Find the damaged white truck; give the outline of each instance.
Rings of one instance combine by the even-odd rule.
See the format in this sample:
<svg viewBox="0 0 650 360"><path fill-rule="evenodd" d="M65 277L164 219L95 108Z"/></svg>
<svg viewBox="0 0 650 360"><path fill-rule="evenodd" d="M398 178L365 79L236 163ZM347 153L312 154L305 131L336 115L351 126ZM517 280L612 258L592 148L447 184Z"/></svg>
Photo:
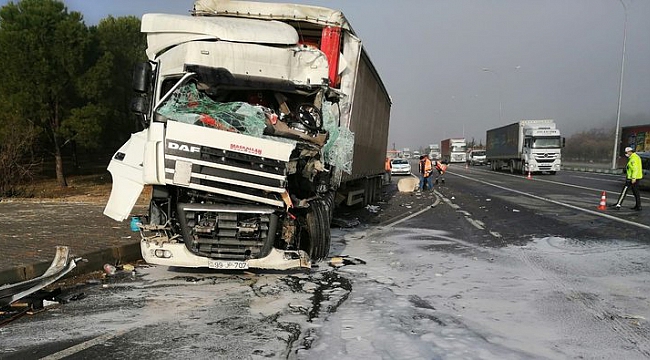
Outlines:
<svg viewBox="0 0 650 360"><path fill-rule="evenodd" d="M378 199L381 192L384 159L387 146L391 101L385 87L358 38L341 12L314 6L238 1L199 0L190 15L144 14L141 29L146 34L148 62L138 65L134 74L134 89L139 95L134 99L133 109L142 119L144 130L134 134L114 155L108 167L113 179L112 192L103 213L119 222L127 219L145 186L151 186L152 192L148 213L139 224L142 256L148 263L178 267L205 267L221 269L286 269L308 267L327 256L330 248L330 224L334 207L340 203L364 205Z"/></svg>

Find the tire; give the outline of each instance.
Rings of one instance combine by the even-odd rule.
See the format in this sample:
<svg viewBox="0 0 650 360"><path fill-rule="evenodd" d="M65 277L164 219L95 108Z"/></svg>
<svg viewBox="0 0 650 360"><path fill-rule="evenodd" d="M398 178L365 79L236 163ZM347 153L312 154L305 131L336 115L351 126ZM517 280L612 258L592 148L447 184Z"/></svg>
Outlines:
<svg viewBox="0 0 650 360"><path fill-rule="evenodd" d="M306 216L306 230L308 237L307 245L305 250L309 255L313 264L324 259L329 253L331 241L330 220L329 210L324 204L322 200L310 202L310 210Z"/></svg>
<svg viewBox="0 0 650 360"><path fill-rule="evenodd" d="M550 175L556 175L556 171L550 171Z"/></svg>
<svg viewBox="0 0 650 360"><path fill-rule="evenodd" d="M330 224L333 217L334 211L336 206L335 202L336 192L335 190L330 190L323 196L322 200L321 200L326 210Z"/></svg>
<svg viewBox="0 0 650 360"><path fill-rule="evenodd" d="M510 173L513 174L515 173L515 162L516 161L512 160L510 162Z"/></svg>
<svg viewBox="0 0 650 360"><path fill-rule="evenodd" d="M522 175L526 175L526 171L525 167L526 169L525 163L522 162L521 173Z"/></svg>

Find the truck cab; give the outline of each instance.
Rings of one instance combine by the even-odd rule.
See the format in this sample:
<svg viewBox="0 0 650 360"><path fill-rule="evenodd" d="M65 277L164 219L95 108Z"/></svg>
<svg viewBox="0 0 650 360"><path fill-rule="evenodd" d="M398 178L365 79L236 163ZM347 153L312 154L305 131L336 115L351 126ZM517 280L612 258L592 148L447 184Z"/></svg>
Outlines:
<svg viewBox="0 0 650 360"><path fill-rule="evenodd" d="M242 1L196 0L192 15L144 14L140 29L147 37L147 61L135 68L133 86L137 95L131 104L145 127L114 153L108 168L114 184L104 214L119 222L128 218L145 185L152 188L148 214L141 216L139 224L142 258L150 264L192 268L201 267L238 270L253 268L284 270L308 267L328 256L331 241L330 223L336 202L346 199L366 203L380 194L389 124L390 98L356 35L341 11L313 6Z"/></svg>
<svg viewBox="0 0 650 360"><path fill-rule="evenodd" d="M561 169L561 149L564 145L564 141L560 135L560 131L554 126L546 126L524 127L523 131L524 135L524 139L522 151L522 157L524 166L523 170L533 172L547 172L554 174Z"/></svg>

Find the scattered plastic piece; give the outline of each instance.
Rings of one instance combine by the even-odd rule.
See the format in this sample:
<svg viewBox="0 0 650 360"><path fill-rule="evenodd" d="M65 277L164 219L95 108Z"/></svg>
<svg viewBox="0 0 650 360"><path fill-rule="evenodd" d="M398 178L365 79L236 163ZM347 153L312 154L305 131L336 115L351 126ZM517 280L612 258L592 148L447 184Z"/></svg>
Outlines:
<svg viewBox="0 0 650 360"><path fill-rule="evenodd" d="M110 276L115 275L116 271L117 271L116 267L110 264L104 264L103 267L104 272L108 275Z"/></svg>

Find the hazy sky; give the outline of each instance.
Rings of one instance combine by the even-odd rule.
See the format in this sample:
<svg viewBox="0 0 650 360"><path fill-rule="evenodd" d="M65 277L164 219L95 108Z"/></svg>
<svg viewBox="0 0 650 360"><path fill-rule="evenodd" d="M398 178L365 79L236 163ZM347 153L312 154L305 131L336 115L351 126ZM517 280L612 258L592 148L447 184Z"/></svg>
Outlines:
<svg viewBox="0 0 650 360"><path fill-rule="evenodd" d="M522 119L554 118L565 135L596 127L613 127L616 123L624 32L625 10L620 0L286 0L282 2L308 3L342 10L359 36L384 81L393 100L389 141L389 146L417 148L451 136L484 141L486 130ZM650 0L623 0L627 9L627 35L621 121L623 125L650 124ZM81 12L87 24L92 25L107 16L141 15L148 12L188 13L194 2L190 0L65 0L68 9Z"/></svg>

